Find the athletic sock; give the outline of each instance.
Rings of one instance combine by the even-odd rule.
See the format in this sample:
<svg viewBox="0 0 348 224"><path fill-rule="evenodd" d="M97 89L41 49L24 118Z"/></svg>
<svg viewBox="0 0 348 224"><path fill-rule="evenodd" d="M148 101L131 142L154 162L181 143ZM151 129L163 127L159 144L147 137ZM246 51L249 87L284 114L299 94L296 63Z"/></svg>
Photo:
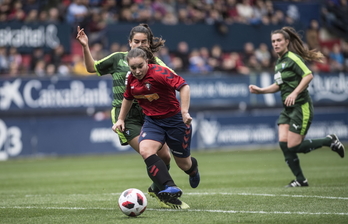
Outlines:
<svg viewBox="0 0 348 224"><path fill-rule="evenodd" d="M155 184L156 185L162 190L164 189L166 185L169 186L176 186L173 180L170 175L166 166L162 159L161 159L155 154L153 155L152 155L146 159L145 160L145 164L147 165L147 169L148 175Z"/></svg>
<svg viewBox="0 0 348 224"><path fill-rule="evenodd" d="M303 181L307 178L305 178L301 168L300 165L300 161L296 153L292 151L289 150L287 146L287 142L279 142L280 148L282 149L285 159L285 161L296 178L297 181Z"/></svg>
<svg viewBox="0 0 348 224"><path fill-rule="evenodd" d="M151 186L152 190L156 191L154 192L158 192L165 189L164 188L163 186L158 186L153 182ZM170 164L167 164L168 165L166 165L168 172L170 168Z"/></svg>
<svg viewBox="0 0 348 224"><path fill-rule="evenodd" d="M197 168L198 166L197 160L193 157L191 157L192 165L190 169L186 171L185 172L185 173L191 176L195 175L198 170Z"/></svg>
<svg viewBox="0 0 348 224"><path fill-rule="evenodd" d="M327 138L315 139L311 139L305 140L299 145L288 149L290 150L290 151L298 153L307 153L319 148L320 148L323 146L328 146L328 148L331 144L331 138L325 137Z"/></svg>

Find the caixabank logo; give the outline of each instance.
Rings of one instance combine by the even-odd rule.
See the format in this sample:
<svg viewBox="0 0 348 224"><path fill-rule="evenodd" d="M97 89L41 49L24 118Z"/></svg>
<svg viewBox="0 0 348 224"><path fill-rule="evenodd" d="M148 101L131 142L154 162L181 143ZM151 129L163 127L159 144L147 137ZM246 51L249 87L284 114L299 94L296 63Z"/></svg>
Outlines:
<svg viewBox="0 0 348 224"><path fill-rule="evenodd" d="M12 109L16 110L21 109L58 109L84 107L105 107L111 105L111 90L108 86L105 80L94 82L92 87L91 82L87 82L80 80L40 80L36 79L28 80L17 79L13 80L0 82L0 111L7 111Z"/></svg>

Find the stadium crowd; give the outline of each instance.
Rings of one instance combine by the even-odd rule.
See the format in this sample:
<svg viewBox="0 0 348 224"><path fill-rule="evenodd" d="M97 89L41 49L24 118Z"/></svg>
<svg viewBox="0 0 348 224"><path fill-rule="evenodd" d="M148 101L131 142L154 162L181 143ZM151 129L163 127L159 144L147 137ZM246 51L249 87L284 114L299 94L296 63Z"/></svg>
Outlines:
<svg viewBox="0 0 348 224"><path fill-rule="evenodd" d="M1 23L19 22L24 23L68 23L71 27L71 41L74 46L75 29L78 25L85 28L90 40L92 54L95 59L100 59L111 53L118 51L127 51L129 47L118 43L112 43L109 48L106 48L103 31L107 25L123 22L148 23L148 24L159 23L170 25L183 24L205 24L209 25L218 24L226 25L240 23L253 25L258 24L266 25L271 24L292 26L299 19L299 11L295 8L284 12L273 7L273 1L268 0L133 0L6 0L0 0L0 19ZM170 51L165 47L157 54L166 64L178 72L188 72L207 76L213 72L225 72L229 74L249 74L264 71L272 71L276 56L265 42L257 46L250 42L245 43L243 52L226 52L217 44L211 48L203 47L193 50L184 40L178 44L176 51ZM30 55L20 54L15 47L0 47L0 76L25 76L29 74L41 77L56 75L67 76L74 74L79 75L89 75L84 66L82 55L78 53L73 54L65 52L64 47L59 45L49 53L40 48L35 49ZM310 49L320 49L326 57L324 63L313 63L309 65L313 72L331 72L348 71L348 44L343 38L335 37L328 41L324 38L331 35L321 25L321 21L313 20L305 31L304 39ZM324 18L332 21L335 17L334 10L341 12L348 12L348 0L327 0L326 2L333 10L328 12L327 7L322 7Z"/></svg>

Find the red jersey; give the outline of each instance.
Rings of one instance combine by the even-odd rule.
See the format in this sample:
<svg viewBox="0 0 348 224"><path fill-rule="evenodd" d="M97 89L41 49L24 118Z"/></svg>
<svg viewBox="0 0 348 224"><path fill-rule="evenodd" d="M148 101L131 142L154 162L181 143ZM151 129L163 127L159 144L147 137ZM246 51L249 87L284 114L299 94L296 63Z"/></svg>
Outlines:
<svg viewBox="0 0 348 224"><path fill-rule="evenodd" d="M145 115L154 117L157 119L167 118L175 115L181 110L179 101L176 97L176 93L175 90L179 91L182 86L187 85L186 81L181 77L174 73L169 69L165 67L159 65L153 64L148 64L149 68L147 73L142 80L139 80L132 75L132 74L128 76L128 80L125 93L124 94L125 99L130 100L136 99L142 108Z"/></svg>

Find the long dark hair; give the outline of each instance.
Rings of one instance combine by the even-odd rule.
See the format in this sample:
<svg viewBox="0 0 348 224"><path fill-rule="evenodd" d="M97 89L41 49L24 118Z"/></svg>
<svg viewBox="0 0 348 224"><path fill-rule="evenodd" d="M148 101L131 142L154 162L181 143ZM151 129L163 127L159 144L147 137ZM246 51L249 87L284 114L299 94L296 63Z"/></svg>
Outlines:
<svg viewBox="0 0 348 224"><path fill-rule="evenodd" d="M293 27L283 27L282 29L276 30L271 33L271 37L274 34L281 34L283 35L285 39L289 40L289 42L288 49L293 52L301 56L304 60L313 61L323 62L324 55L321 52L314 49L310 50L306 47L304 45L303 41L302 41L300 36Z"/></svg>
<svg viewBox="0 0 348 224"><path fill-rule="evenodd" d="M162 40L164 39L158 37L154 37L154 36L150 28L147 24L143 23L142 23L137 26L133 27L131 31L130 30L129 38L128 36L129 41L132 41L136 33L142 33L146 35L148 39L149 43L150 51L153 53L158 52L160 48L165 46L165 40Z"/></svg>

